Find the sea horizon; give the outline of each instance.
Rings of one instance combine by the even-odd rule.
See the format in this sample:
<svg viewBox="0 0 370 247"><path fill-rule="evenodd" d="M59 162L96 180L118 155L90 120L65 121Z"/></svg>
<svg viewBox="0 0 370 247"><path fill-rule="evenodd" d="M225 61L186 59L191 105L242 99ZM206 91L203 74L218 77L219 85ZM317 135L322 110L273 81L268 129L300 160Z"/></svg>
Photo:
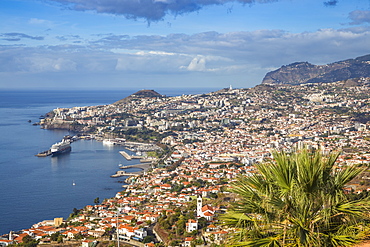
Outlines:
<svg viewBox="0 0 370 247"><path fill-rule="evenodd" d="M170 96L177 96L183 94L197 94L208 93L230 87L232 85L228 85L224 87L167 87L145 88L91 88L87 89L83 88L65 89L57 88L0 88L0 92L130 92L134 93L141 90L153 90L163 95ZM169 95L160 92L170 93Z"/></svg>

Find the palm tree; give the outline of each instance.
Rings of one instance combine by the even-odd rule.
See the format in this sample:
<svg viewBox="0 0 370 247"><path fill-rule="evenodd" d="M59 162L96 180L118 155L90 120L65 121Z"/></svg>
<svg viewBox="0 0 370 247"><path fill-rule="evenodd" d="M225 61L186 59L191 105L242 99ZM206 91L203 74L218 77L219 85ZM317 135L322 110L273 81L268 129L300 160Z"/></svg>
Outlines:
<svg viewBox="0 0 370 247"><path fill-rule="evenodd" d="M348 246L354 244L358 235L361 231L362 223L367 217L370 204L369 197L357 200L350 200L343 190L344 186L363 171L354 166L350 166L344 169L337 168L335 164L339 154L334 152L324 156L320 150L314 151L303 149L291 153L277 152L273 153L274 161L257 165L258 172L251 176L240 176L231 186L231 191L237 195L237 199L232 205L229 211L221 218L224 224L234 228L235 232L230 239L229 245L238 246L334 246Z"/></svg>

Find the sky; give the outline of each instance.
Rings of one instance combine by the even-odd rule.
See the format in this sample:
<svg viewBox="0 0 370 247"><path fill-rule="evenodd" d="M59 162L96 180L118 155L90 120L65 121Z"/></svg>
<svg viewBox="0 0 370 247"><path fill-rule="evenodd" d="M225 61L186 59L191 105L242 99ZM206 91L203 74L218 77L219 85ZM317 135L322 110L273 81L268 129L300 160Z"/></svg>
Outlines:
<svg viewBox="0 0 370 247"><path fill-rule="evenodd" d="M307 62L318 65L344 60L370 54L370 0L168 0L0 0L0 90L25 89L78 89L91 90L140 88L144 89L169 88L223 88L231 86L234 88L249 88L261 83L266 73L282 66L296 62Z"/></svg>

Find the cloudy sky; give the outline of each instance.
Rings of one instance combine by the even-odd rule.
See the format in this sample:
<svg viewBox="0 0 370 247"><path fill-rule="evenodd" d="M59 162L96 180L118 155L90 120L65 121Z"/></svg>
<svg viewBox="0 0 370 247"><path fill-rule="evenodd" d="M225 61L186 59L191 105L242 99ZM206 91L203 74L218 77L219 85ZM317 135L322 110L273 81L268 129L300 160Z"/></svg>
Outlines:
<svg viewBox="0 0 370 247"><path fill-rule="evenodd" d="M0 89L112 89L178 87L222 88L231 85L236 88L252 87L260 83L266 73L283 65L301 61L307 61L314 64L324 64L370 54L370 0L155 0L0 0Z"/></svg>

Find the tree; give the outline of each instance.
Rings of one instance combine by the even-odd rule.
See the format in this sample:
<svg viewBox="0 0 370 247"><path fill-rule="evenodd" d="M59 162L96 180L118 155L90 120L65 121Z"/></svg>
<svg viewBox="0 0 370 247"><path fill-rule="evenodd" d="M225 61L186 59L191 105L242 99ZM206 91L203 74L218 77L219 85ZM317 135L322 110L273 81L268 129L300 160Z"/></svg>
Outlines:
<svg viewBox="0 0 370 247"><path fill-rule="evenodd" d="M149 243L154 242L155 239L154 236L150 235L146 236L143 238L143 243L146 244L144 243Z"/></svg>
<svg viewBox="0 0 370 247"><path fill-rule="evenodd" d="M63 241L63 234L62 236L60 232L55 232L57 233L54 233L50 235L50 239L51 241L55 241L59 243L62 243Z"/></svg>
<svg viewBox="0 0 370 247"><path fill-rule="evenodd" d="M203 217L202 217L198 219L198 223L199 229L202 229L206 227L207 225L207 219Z"/></svg>
<svg viewBox="0 0 370 247"><path fill-rule="evenodd" d="M186 221L184 216L182 215L181 214L177 222L176 223L176 234L179 235L183 235L186 229Z"/></svg>
<svg viewBox="0 0 370 247"><path fill-rule="evenodd" d="M23 244L22 242L21 246L30 247L37 247L37 246L39 242L39 241L32 238L31 236L27 235L23 238Z"/></svg>
<svg viewBox="0 0 370 247"><path fill-rule="evenodd" d="M181 241L179 240L174 240L170 242L170 246L179 246L181 243Z"/></svg>
<svg viewBox="0 0 370 247"><path fill-rule="evenodd" d="M81 211L76 208L74 208L72 213L70 214L69 218L73 218L77 216L79 213Z"/></svg>
<svg viewBox="0 0 370 247"><path fill-rule="evenodd" d="M94 203L97 204L99 204L100 200L100 198L98 197L94 199Z"/></svg>
<svg viewBox="0 0 370 247"><path fill-rule="evenodd" d="M84 236L80 233L76 233L75 235L74 233L74 239L78 240L83 239Z"/></svg>
<svg viewBox="0 0 370 247"><path fill-rule="evenodd" d="M57 241L59 243L63 243L63 235L59 235L61 236L58 236Z"/></svg>
<svg viewBox="0 0 370 247"><path fill-rule="evenodd" d="M236 233L230 239L231 245L240 246L348 246L354 243L361 232L361 225L367 217L366 213L370 207L369 197L352 200L343 191L344 186L362 171L353 165L343 169L337 169L335 163L339 154L334 152L324 156L319 150L313 151L302 149L291 153L281 152L274 152L274 162L257 165L258 173L249 177L240 176L232 185L230 190L239 197L232 205L231 210L222 217L224 224L237 228Z"/></svg>
<svg viewBox="0 0 370 247"><path fill-rule="evenodd" d="M57 232L50 235L50 240L53 241L57 241L59 236L60 236L60 232Z"/></svg>

